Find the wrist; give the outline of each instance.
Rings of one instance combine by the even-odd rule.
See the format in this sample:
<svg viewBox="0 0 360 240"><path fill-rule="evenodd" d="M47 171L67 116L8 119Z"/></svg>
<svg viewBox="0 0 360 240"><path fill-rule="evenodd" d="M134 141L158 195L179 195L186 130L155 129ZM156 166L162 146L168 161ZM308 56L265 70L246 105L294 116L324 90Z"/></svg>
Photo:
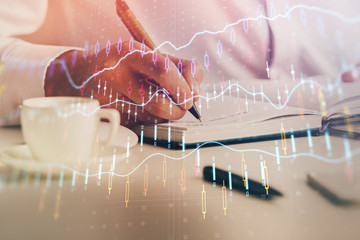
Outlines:
<svg viewBox="0 0 360 240"><path fill-rule="evenodd" d="M79 50L72 50L65 52L56 58L49 66L46 71L44 88L46 96L80 96L83 90L80 88L82 84L91 74L88 73L91 66L91 62L90 57L84 59L83 55L83 51Z"/></svg>

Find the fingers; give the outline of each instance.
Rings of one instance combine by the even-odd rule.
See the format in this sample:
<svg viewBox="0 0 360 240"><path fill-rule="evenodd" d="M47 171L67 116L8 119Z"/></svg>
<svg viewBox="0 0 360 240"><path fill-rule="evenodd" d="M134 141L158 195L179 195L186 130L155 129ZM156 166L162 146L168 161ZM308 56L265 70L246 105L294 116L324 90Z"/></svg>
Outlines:
<svg viewBox="0 0 360 240"><path fill-rule="evenodd" d="M127 97L131 99L135 103L136 103L138 108L144 108L146 111L146 113L162 118L162 119L173 120L183 117L186 112L183 108L181 108L171 99L165 94L163 90L158 91L153 87L151 87L151 94L149 94L150 90L150 85L143 79L137 79L131 82L132 87L133 85L133 91ZM145 122L154 121L150 119ZM138 117L143 120L141 116Z"/></svg>
<svg viewBox="0 0 360 240"><path fill-rule="evenodd" d="M137 124L142 123L149 123L153 124L156 123L160 123L168 121L168 119L164 119L157 116L153 115L147 111L144 109L146 108L138 107L136 111L137 111L137 114L135 116L134 114L131 116L135 117L135 121Z"/></svg>
<svg viewBox="0 0 360 240"><path fill-rule="evenodd" d="M359 68L355 68L354 70L348 71L342 74L342 81L345 82L351 82L360 81L360 72L359 70L360 64L355 65Z"/></svg>
<svg viewBox="0 0 360 240"><path fill-rule="evenodd" d="M156 123L154 122L160 123L166 121L166 119L164 119L158 116L152 114L145 110L145 108L129 99L128 97L124 96L119 96L114 100L111 105L110 105L106 107L117 109L119 111L121 118L121 125L128 126L132 126L136 124L143 123Z"/></svg>
<svg viewBox="0 0 360 240"><path fill-rule="evenodd" d="M183 68L178 70L182 72L182 75L185 79L190 87L193 93L194 99L195 101L198 100L199 90L200 85L204 78L205 72L203 66L197 62L193 60L189 60L181 59L171 56L170 55L170 59L176 64L180 67L183 66L181 67ZM179 61L181 61L181 64L179 64Z"/></svg>
<svg viewBox="0 0 360 240"><path fill-rule="evenodd" d="M192 86L192 87L194 94L194 99L196 102L199 98L198 95L199 95L199 91L200 85L203 80L205 74L204 69L199 63L190 61L188 60L184 60L186 61L184 65L183 71L183 75L184 77L187 81L190 86ZM196 70L195 74L192 74L191 67L192 69L191 65L195 65Z"/></svg>
<svg viewBox="0 0 360 240"><path fill-rule="evenodd" d="M141 54L140 52L136 52L130 55L126 59L126 65L130 68L133 73L134 78L141 76L147 76L147 78L152 80L152 85L157 85L160 89L165 88L174 99L177 103L181 103L180 107L184 109L188 109L192 107L192 101L190 101L191 95L191 90L187 82L183 76L179 76L177 66L171 61L170 57L165 56L157 52L153 53L151 49L145 47L146 54ZM141 43L135 42L134 45L134 49L141 49Z"/></svg>
<svg viewBox="0 0 360 240"><path fill-rule="evenodd" d="M166 121L166 119L163 119L157 116L155 116L146 111L144 108L140 107L130 104L125 104L124 108L122 109L118 109L120 113L121 119L121 124L125 126L132 126L137 124L146 123L152 123L150 124L157 123L161 123Z"/></svg>
<svg viewBox="0 0 360 240"><path fill-rule="evenodd" d="M167 120L163 119L153 116L148 113L146 114L149 114L145 117L141 117L143 116L140 114L136 115L130 114L120 114L121 121L121 125L128 127L129 127L144 123L150 123L152 124L157 123L161 123L166 121ZM150 119L152 120L149 120Z"/></svg>
<svg viewBox="0 0 360 240"><path fill-rule="evenodd" d="M204 73L202 66L194 61L185 60L181 60L183 74L180 73L177 66L173 61L179 60L170 56L163 55L158 52L153 53L153 51L140 43L135 41L130 42L124 42L122 46L123 51L120 55L114 54L110 60L106 62L105 66L110 67L117 63L120 56L122 59L119 66L112 71L106 71L101 75L109 80L107 88L120 93L128 99L125 103L117 104L122 106L121 109L117 106L121 114L123 123L132 124L131 120L149 123L160 122L166 120L173 120L181 118L192 105L192 96L198 95L198 91L199 85L203 79ZM149 95L150 87L152 88L152 93ZM171 99L167 98L171 95Z"/></svg>

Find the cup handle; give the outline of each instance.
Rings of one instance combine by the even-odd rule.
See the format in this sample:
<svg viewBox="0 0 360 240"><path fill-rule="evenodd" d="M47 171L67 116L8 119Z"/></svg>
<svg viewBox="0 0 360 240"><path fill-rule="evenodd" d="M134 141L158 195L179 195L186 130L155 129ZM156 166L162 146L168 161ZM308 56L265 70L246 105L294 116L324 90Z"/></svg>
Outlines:
<svg viewBox="0 0 360 240"><path fill-rule="evenodd" d="M98 114L99 119L104 118L104 119L108 119L110 123L110 131L109 135L106 140L101 141L101 143L103 143L106 145L110 144L118 134L118 130L120 123L120 115L118 110L114 109L99 109Z"/></svg>

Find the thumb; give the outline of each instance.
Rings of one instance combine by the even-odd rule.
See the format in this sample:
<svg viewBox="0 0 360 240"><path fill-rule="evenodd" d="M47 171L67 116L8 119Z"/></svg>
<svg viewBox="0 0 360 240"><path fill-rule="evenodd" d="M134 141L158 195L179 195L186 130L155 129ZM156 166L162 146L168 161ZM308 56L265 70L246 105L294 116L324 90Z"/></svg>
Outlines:
<svg viewBox="0 0 360 240"><path fill-rule="evenodd" d="M354 69L343 73L342 76L342 81L345 82L353 82L360 81L360 64L357 64L357 68Z"/></svg>

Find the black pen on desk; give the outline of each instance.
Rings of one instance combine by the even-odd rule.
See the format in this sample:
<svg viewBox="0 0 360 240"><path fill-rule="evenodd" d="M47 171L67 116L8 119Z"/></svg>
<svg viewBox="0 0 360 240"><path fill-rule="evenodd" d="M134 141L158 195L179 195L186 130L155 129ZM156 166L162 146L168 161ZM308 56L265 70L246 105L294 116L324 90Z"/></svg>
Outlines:
<svg viewBox="0 0 360 240"><path fill-rule="evenodd" d="M156 46L144 29L136 17L133 13L128 6L125 1L121 0L116 0L116 10L118 15L132 36L135 40L139 42L144 41L144 44L153 50L156 49ZM201 118L198 110L194 102L193 101L193 106L188 111L196 118L201 122Z"/></svg>
<svg viewBox="0 0 360 240"><path fill-rule="evenodd" d="M239 191L248 195L264 199L269 199L274 196L282 196L282 193L277 190L273 188L268 188L268 193L267 195L266 190L263 184L235 174L229 174L229 172L219 169L213 166L206 166L203 170L203 176L205 181L212 182L223 186L223 182L227 188L231 188L235 190Z"/></svg>

